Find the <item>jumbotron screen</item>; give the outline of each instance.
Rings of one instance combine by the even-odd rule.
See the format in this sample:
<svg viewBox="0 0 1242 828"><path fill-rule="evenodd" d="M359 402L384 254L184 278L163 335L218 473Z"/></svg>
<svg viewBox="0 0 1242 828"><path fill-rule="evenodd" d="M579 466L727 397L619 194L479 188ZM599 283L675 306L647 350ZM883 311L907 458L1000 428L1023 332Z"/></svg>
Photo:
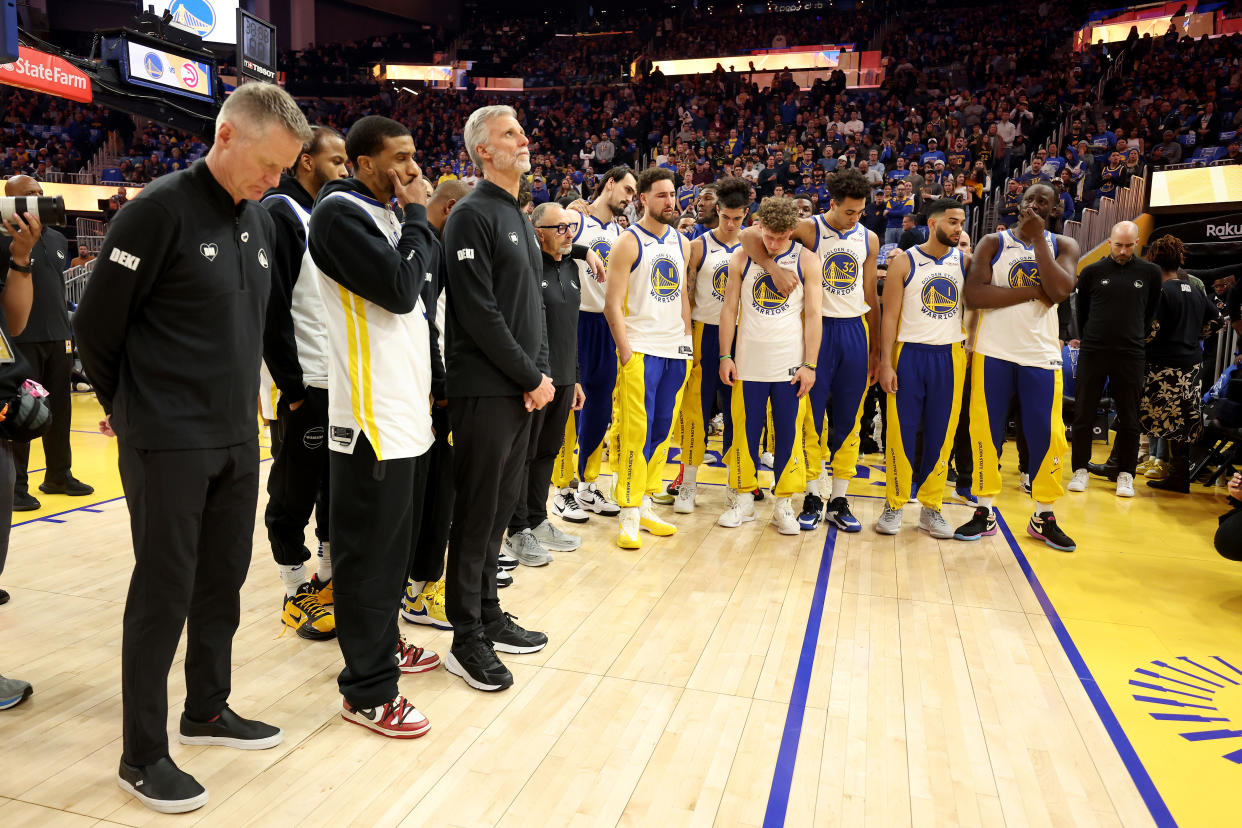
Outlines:
<svg viewBox="0 0 1242 828"><path fill-rule="evenodd" d="M138 5L143 9L153 5L155 14L162 15L166 10L171 12L173 24L196 34L209 42L235 44L237 40L236 13L240 5L239 0L139 0Z"/></svg>

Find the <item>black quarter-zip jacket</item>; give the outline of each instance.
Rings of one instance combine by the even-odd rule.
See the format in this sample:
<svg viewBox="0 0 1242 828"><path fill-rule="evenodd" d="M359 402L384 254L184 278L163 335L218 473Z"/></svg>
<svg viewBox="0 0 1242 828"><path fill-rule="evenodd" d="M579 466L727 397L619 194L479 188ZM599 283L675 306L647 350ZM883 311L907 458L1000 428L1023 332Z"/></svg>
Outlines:
<svg viewBox="0 0 1242 828"><path fill-rule="evenodd" d="M256 439L259 368L265 312L269 295L274 226L270 214L252 200L236 204L201 159L187 170L161 177L113 217L94 270L73 321L82 362L116 434L134 448L150 450L223 448Z"/></svg>
<svg viewBox="0 0 1242 828"><path fill-rule="evenodd" d="M274 219L275 234L273 238L271 290L264 335L263 356L269 371L283 398L291 404L305 398L302 368L299 360L291 308L294 289L299 276L307 243L305 227L290 205L281 198L262 202ZM265 197L276 194L287 196L309 213L315 201L294 176L284 174L279 185L266 193Z"/></svg>
<svg viewBox="0 0 1242 828"><path fill-rule="evenodd" d="M554 386L569 385L580 381L577 348L577 328L582 289L579 283L579 269L573 259L585 259L587 248L583 245L573 245L570 253L563 254L559 261L542 251L543 272L541 279L541 291L545 309L551 372Z"/></svg>

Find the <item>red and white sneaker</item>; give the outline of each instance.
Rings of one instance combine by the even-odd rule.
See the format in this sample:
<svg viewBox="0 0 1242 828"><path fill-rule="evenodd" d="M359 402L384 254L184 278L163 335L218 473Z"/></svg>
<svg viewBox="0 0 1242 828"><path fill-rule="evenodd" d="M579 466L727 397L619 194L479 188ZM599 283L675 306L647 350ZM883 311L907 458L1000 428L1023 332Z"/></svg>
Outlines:
<svg viewBox="0 0 1242 828"><path fill-rule="evenodd" d="M406 674L414 674L426 672L434 669L441 665L441 659L437 654L415 645L409 644L402 635L399 640L395 657L401 673Z"/></svg>
<svg viewBox="0 0 1242 828"><path fill-rule="evenodd" d="M342 718L389 737L410 739L422 736L430 730L430 722L414 706L400 694L391 700L374 708L353 708L347 700L343 700Z"/></svg>

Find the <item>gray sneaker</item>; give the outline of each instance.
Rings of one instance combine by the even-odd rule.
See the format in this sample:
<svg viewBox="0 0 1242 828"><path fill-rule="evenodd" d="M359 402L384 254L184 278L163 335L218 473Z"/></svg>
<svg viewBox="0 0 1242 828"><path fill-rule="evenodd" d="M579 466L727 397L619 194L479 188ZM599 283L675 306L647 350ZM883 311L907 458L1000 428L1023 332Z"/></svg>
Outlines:
<svg viewBox="0 0 1242 828"><path fill-rule="evenodd" d="M954 532L941 513L924 506L920 511L919 528L928 532L933 538L942 539L949 539L954 537Z"/></svg>
<svg viewBox="0 0 1242 828"><path fill-rule="evenodd" d="M550 563L553 559L546 549L542 547L530 530L526 528L515 537L511 536L505 541L509 548L508 550L521 564L534 567L543 566Z"/></svg>
<svg viewBox="0 0 1242 828"><path fill-rule="evenodd" d="M894 535L898 534L902 526L903 516L902 510L898 509L893 509L885 502L882 513L877 522L875 528L878 533L886 535Z"/></svg>
<svg viewBox="0 0 1242 828"><path fill-rule="evenodd" d="M6 709L17 706L28 698L33 692L32 685L25 681L10 679L0 676L0 710Z"/></svg>
<svg viewBox="0 0 1242 828"><path fill-rule="evenodd" d="M580 547L582 542L581 538L564 532L550 522L546 518L541 524L530 531L538 543L547 550L560 551L573 551Z"/></svg>

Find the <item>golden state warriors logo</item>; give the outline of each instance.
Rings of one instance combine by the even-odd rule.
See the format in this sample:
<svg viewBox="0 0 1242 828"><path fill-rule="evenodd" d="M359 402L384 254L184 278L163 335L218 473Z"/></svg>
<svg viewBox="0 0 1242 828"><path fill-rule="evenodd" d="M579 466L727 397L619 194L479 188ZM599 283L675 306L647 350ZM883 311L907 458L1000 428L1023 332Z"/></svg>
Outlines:
<svg viewBox="0 0 1242 828"><path fill-rule="evenodd" d="M859 279L859 264L856 258L847 251L838 251L831 254L824 260L822 269L824 289L834 294L841 295L847 295L853 291Z"/></svg>
<svg viewBox="0 0 1242 828"><path fill-rule="evenodd" d="M712 289L714 298L723 302L726 286L728 273L728 266L727 262L717 267L712 274Z"/></svg>
<svg viewBox="0 0 1242 828"><path fill-rule="evenodd" d="M1008 274L1008 281L1011 288L1036 286L1041 284L1037 263L1031 259L1017 262L1012 265Z"/></svg>
<svg viewBox="0 0 1242 828"><path fill-rule="evenodd" d="M924 314L936 319L945 319L952 318L957 312L959 305L959 290L957 284L949 278L937 276L924 283L921 292L921 309Z"/></svg>
<svg viewBox="0 0 1242 828"><path fill-rule="evenodd" d="M651 271L651 293L656 300L662 302L670 302L678 298L680 291L680 274L676 264L670 257L661 255L653 261Z"/></svg>
<svg viewBox="0 0 1242 828"><path fill-rule="evenodd" d="M787 297L777 291L771 276L766 272L762 272L755 278L752 288L752 300L755 310L764 315L778 315L787 303Z"/></svg>
<svg viewBox="0 0 1242 828"><path fill-rule="evenodd" d="M600 239L590 245L590 249L598 255L607 269L611 249L611 245L609 241L605 239Z"/></svg>
<svg viewBox="0 0 1242 828"><path fill-rule="evenodd" d="M158 55L153 52L149 52L145 57L143 61L143 66L148 75L153 79L159 80L163 77L165 69L163 62Z"/></svg>

